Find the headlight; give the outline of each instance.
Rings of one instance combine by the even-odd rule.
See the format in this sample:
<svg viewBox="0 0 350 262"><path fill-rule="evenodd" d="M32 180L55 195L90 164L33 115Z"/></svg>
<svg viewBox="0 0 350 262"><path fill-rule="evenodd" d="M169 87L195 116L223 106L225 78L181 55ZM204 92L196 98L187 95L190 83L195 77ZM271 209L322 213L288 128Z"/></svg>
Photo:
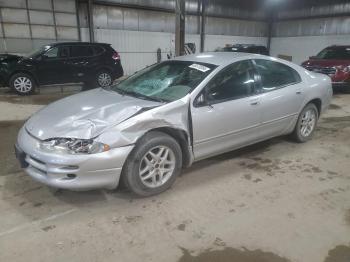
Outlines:
<svg viewBox="0 0 350 262"><path fill-rule="evenodd" d="M338 70L343 72L346 73L350 72L350 66L336 66L335 68Z"/></svg>
<svg viewBox="0 0 350 262"><path fill-rule="evenodd" d="M40 146L43 149L49 151L56 151L64 153L77 154L91 154L103 152L107 151L110 149L109 145L94 141L93 139L84 139L64 138L52 138L54 139L49 139L42 142Z"/></svg>

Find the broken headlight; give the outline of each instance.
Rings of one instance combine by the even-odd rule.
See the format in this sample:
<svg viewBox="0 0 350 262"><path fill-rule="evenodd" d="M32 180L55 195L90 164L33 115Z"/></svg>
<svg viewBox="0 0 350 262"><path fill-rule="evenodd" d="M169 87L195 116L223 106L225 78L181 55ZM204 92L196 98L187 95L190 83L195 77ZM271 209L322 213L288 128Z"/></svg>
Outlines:
<svg viewBox="0 0 350 262"><path fill-rule="evenodd" d="M94 141L93 139L85 139L65 138L52 138L54 139L49 139L42 142L40 146L43 149L47 151L52 151L65 153L76 154L91 154L103 152L107 151L110 149L109 145Z"/></svg>

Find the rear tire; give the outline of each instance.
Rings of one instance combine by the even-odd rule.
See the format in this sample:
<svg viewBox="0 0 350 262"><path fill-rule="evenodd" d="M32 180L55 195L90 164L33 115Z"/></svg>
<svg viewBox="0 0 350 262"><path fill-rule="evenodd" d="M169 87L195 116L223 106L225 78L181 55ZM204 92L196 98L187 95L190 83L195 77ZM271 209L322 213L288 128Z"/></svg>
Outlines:
<svg viewBox="0 0 350 262"><path fill-rule="evenodd" d="M174 138L164 133L156 131L151 131L142 137L137 143L135 147L127 159L124 165L122 175L122 182L130 191L139 196L145 197L158 194L170 188L181 171L182 165L182 152L180 146Z"/></svg>
<svg viewBox="0 0 350 262"><path fill-rule="evenodd" d="M112 74L107 70L101 70L96 74L96 78L95 82L98 88L99 87L107 87L111 85L113 81Z"/></svg>
<svg viewBox="0 0 350 262"><path fill-rule="evenodd" d="M36 87L36 84L34 80L29 74L23 73L19 73L15 74L10 78L9 83L10 88L15 92L20 95L29 95L33 93Z"/></svg>
<svg viewBox="0 0 350 262"><path fill-rule="evenodd" d="M292 134L292 136L293 140L299 143L303 143L306 142L311 139L313 135L317 125L319 114L318 110L315 104L311 103L308 103L301 112L299 116L294 130Z"/></svg>

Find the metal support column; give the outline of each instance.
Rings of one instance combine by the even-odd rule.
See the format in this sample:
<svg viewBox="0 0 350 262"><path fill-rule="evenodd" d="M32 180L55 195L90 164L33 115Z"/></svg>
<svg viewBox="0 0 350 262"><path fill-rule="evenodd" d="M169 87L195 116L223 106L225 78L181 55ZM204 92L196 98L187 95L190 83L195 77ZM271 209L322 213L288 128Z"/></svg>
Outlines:
<svg viewBox="0 0 350 262"><path fill-rule="evenodd" d="M78 38L80 42L81 40L81 33L80 24L79 9L79 1L77 0L75 0L76 17L77 24L78 34Z"/></svg>
<svg viewBox="0 0 350 262"><path fill-rule="evenodd" d="M175 38L175 55L178 56L183 55L185 54L184 50L185 36L185 0L176 0L176 4L175 13L176 19Z"/></svg>
<svg viewBox="0 0 350 262"><path fill-rule="evenodd" d="M268 17L268 24L267 41L267 49L270 55L271 42L273 26L273 22L274 20L273 16L273 12L269 12Z"/></svg>
<svg viewBox="0 0 350 262"><path fill-rule="evenodd" d="M200 17L201 17L200 22L200 52L204 52L205 38L205 10L206 0L200 0L200 3L199 3L201 7L200 8L201 12Z"/></svg>
<svg viewBox="0 0 350 262"><path fill-rule="evenodd" d="M88 16L89 32L90 42L95 42L94 35L94 30L93 13L93 0L88 0Z"/></svg>

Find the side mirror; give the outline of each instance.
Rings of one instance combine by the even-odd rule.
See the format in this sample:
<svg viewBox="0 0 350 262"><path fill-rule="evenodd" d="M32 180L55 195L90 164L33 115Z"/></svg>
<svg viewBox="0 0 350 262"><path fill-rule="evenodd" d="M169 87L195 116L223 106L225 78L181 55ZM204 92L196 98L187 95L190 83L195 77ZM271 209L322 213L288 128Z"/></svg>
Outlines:
<svg viewBox="0 0 350 262"><path fill-rule="evenodd" d="M201 93L200 96L197 97L196 101L196 105L199 106L204 106L206 102L205 101L204 93Z"/></svg>
<svg viewBox="0 0 350 262"><path fill-rule="evenodd" d="M310 56L309 59L315 59L317 57L315 56Z"/></svg>
<svg viewBox="0 0 350 262"><path fill-rule="evenodd" d="M196 99L194 105L197 107L207 106L211 106L209 102L207 101L206 96L207 98L206 91L205 89L204 92L201 93Z"/></svg>
<svg viewBox="0 0 350 262"><path fill-rule="evenodd" d="M43 60L42 57L42 55L38 55L32 59L39 61Z"/></svg>
<svg viewBox="0 0 350 262"><path fill-rule="evenodd" d="M47 59L47 56L43 55L45 54L41 54L37 56L36 59L36 60L41 61L43 61Z"/></svg>

